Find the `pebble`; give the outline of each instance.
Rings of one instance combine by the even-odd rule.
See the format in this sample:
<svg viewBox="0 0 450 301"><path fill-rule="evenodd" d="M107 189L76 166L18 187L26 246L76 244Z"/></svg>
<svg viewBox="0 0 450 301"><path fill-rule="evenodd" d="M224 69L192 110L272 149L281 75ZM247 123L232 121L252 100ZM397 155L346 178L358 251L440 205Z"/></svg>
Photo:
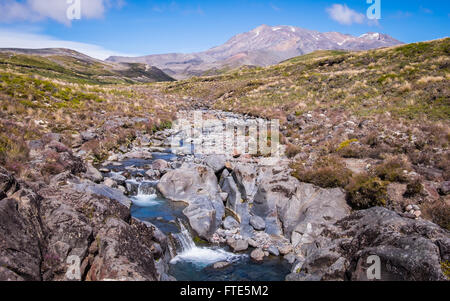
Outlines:
<svg viewBox="0 0 450 301"><path fill-rule="evenodd" d="M253 260L258 261L263 261L263 260L265 256L265 252L261 249L255 249L255 250L251 252L250 256Z"/></svg>
<svg viewBox="0 0 450 301"><path fill-rule="evenodd" d="M278 256L280 255L279 251L277 247L272 245L272 247L271 245L268 249L268 251L271 255Z"/></svg>
<svg viewBox="0 0 450 301"><path fill-rule="evenodd" d="M213 267L215 269L223 269L231 265L231 263L229 262L218 262L214 264Z"/></svg>

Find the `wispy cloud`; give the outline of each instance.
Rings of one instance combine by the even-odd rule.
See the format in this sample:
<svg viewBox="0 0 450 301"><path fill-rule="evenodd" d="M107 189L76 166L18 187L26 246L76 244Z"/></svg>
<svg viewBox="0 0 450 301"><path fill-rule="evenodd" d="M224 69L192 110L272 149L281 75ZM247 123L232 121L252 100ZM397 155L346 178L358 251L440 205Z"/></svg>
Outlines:
<svg viewBox="0 0 450 301"><path fill-rule="evenodd" d="M271 9L277 12L280 12L282 9L278 6L272 3L270 3L270 7L273 8Z"/></svg>
<svg viewBox="0 0 450 301"><path fill-rule="evenodd" d="M0 0L0 22L7 23L11 23L17 21L25 21L34 22L51 19L63 24L70 25L72 21L67 18L67 10L71 4L66 2L68 0L28 0L24 1L10 0ZM81 18L90 19L94 19L103 18L105 11L109 8L122 8L125 4L125 0L81 0Z"/></svg>
<svg viewBox="0 0 450 301"><path fill-rule="evenodd" d="M138 56L135 54L126 54L106 49L98 45L62 40L54 38L49 36L31 32L25 32L13 30L0 29L0 48L28 48L32 49L45 48L66 48L78 51L94 58L103 60L111 56Z"/></svg>
<svg viewBox="0 0 450 301"><path fill-rule="evenodd" d="M433 14L433 11L431 9L421 6L420 8L421 12L425 13L426 14Z"/></svg>
<svg viewBox="0 0 450 301"><path fill-rule="evenodd" d="M350 8L345 4L335 4L326 9L327 13L329 14L330 18L336 21L341 24L345 25L360 24L364 23L365 19L365 15L354 10Z"/></svg>

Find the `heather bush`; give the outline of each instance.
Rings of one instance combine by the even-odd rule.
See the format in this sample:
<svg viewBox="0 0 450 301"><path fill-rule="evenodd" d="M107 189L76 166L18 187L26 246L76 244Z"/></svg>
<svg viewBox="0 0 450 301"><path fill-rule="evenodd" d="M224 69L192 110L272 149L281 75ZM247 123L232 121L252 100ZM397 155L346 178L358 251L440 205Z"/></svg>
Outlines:
<svg viewBox="0 0 450 301"><path fill-rule="evenodd" d="M350 179L350 183L346 187L347 195L347 199L352 208L359 210L366 209L373 207L380 206L385 206L387 201L387 187L389 183L380 179L380 178L371 176L366 174L361 174L363 175L358 175Z"/></svg>
<svg viewBox="0 0 450 301"><path fill-rule="evenodd" d="M291 167L293 171L292 175L302 182L311 183L320 187L325 188L345 187L349 182L349 180L352 175L351 171L346 168L346 167L338 157L328 156L318 159L310 168L306 167L300 162L293 163Z"/></svg>

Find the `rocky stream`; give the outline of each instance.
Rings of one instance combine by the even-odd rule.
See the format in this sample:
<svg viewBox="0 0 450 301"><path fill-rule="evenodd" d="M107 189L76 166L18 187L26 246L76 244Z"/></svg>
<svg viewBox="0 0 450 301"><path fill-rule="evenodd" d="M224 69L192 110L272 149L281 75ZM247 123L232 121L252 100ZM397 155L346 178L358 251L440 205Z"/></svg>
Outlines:
<svg viewBox="0 0 450 301"><path fill-rule="evenodd" d="M81 280L276 280L367 280L367 257L377 255L382 261L382 280L446 280L441 268L441 262L450 260L450 237L447 231L432 223L419 218L406 217L388 209L379 207L353 212L346 201L345 191L338 189L324 189L302 182L291 176L290 160L281 156L275 162L266 158L238 154L218 155L182 154L172 147L169 139L180 132L168 129L152 135L140 134L134 142L117 153L111 153L108 160L100 164L83 163L83 154L66 148L59 141L56 135L44 142L35 142L31 152L37 163L47 149L55 149L66 158L67 170L51 179L51 185L33 184L18 181L3 169L0 176L1 218L10 222L1 225L0 238L9 248L1 254L6 263L0 269L0 278L15 280L67 280L67 258L74 255L80 258ZM254 118L224 112L206 111L210 118L231 119L238 123L255 122ZM8 233L16 233L12 239Z"/></svg>

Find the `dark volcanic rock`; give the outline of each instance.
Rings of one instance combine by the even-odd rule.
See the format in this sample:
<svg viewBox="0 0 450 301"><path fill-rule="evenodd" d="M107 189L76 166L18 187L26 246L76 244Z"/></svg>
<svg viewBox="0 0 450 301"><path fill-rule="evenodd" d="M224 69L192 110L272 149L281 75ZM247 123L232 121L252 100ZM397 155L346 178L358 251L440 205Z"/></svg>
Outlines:
<svg viewBox="0 0 450 301"><path fill-rule="evenodd" d="M42 252L43 246L43 235L39 217L35 215L38 211L39 201L35 195L28 197L25 202L20 199L8 198L0 201L0 218L1 222L0 227L0 280L18 280L35 281L42 280L41 275L41 264L43 261L43 256Z"/></svg>
<svg viewBox="0 0 450 301"><path fill-rule="evenodd" d="M2 167L0 167L0 200L7 197L12 195L14 193L19 189L19 185L13 176L6 170Z"/></svg>
<svg viewBox="0 0 450 301"><path fill-rule="evenodd" d="M28 187L26 183L22 183L19 191L16 180L5 172L2 176L1 186L7 198L0 199L0 280L72 280L66 273L74 257L79 259L80 280L172 280L167 274L170 257L166 238L156 227L147 225L131 218L128 203L122 204L118 191L112 194L99 192L112 192L101 185L85 183L84 189L75 190L73 185L65 183L72 176L66 172L53 178L50 185L35 185L35 191Z"/></svg>
<svg viewBox="0 0 450 301"><path fill-rule="evenodd" d="M158 250L155 255L152 251L156 250L155 246L156 244L152 239L153 235L152 230L142 223L134 220L129 224L122 220L112 217L106 221L105 225L99 232L97 236L98 254L94 259L86 277L87 280L98 281L113 279L123 281L154 281L160 279L155 266L155 259L161 258L161 252Z"/></svg>
<svg viewBox="0 0 450 301"><path fill-rule="evenodd" d="M440 188L439 189L439 193L443 195L447 195L450 194L450 181L447 181L442 183Z"/></svg>
<svg viewBox="0 0 450 301"><path fill-rule="evenodd" d="M335 227L329 230L325 229L315 243L319 247L311 249L305 253L306 259L301 270L311 277L315 277L324 280L367 280L367 270L371 265L366 262L370 256L378 256L381 261L381 281L395 280L424 281L442 280L446 279L441 269L441 263L449 258L450 242L450 236L449 232L430 222L405 218L394 212L384 208L376 207L367 210L356 212L336 223ZM304 275L298 278L295 273L290 275L288 279L304 279Z"/></svg>

